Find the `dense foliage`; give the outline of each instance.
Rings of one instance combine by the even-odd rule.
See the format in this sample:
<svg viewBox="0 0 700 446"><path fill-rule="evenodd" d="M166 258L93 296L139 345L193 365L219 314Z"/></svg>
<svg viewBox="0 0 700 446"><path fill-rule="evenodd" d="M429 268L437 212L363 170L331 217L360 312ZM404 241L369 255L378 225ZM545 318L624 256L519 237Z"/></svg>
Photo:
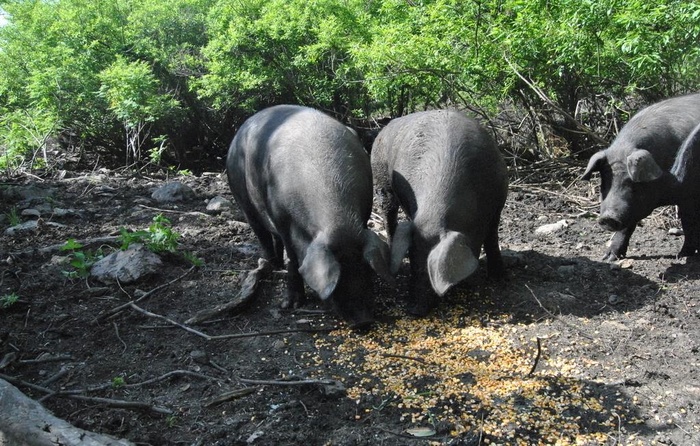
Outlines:
<svg viewBox="0 0 700 446"><path fill-rule="evenodd" d="M361 128L379 117L396 116L424 108L449 106L469 109L491 123L513 156L547 157L593 147L602 138L608 139L640 104L699 89L700 83L700 3L688 0L414 0L54 0L0 0L6 23L0 27L0 166L10 166L31 158L35 166L51 161L46 153L47 141L57 141L65 147L109 155L128 163L187 163L222 155L235 127L255 110L277 103L298 103L317 107Z"/></svg>

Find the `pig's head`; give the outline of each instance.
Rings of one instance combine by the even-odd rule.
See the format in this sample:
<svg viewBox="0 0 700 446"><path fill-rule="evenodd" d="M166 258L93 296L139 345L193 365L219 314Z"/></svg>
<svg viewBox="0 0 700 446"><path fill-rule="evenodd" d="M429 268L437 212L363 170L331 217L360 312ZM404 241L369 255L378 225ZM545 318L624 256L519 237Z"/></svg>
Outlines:
<svg viewBox="0 0 700 446"><path fill-rule="evenodd" d="M647 216L657 207L665 203L668 198L664 196L670 192L664 184L669 178L669 174L662 169L655 161L650 152L641 149L627 150L608 150L597 152L591 158L582 179L588 181L593 172L599 172L601 179L601 203L599 223L604 229L611 231L618 231L635 224Z"/></svg>
<svg viewBox="0 0 700 446"><path fill-rule="evenodd" d="M429 235L431 231L423 231L419 229L422 225L411 222L402 222L398 226L392 242L391 253L391 273L396 274L406 253L411 250L411 262L419 265L412 265L412 269L428 276L431 286L437 295L442 296L453 286L470 276L478 268L478 259L474 254L465 235L457 231L447 230L438 231L435 235Z"/></svg>
<svg viewBox="0 0 700 446"><path fill-rule="evenodd" d="M363 229L358 242L354 243L344 238L342 242L331 243L323 234L318 236L309 244L299 271L305 281L319 296L324 301L329 301L340 316L349 323L352 328L358 329L365 328L373 323L373 304L372 279L373 271L389 282L394 281L389 272L389 252L387 244L369 229Z"/></svg>

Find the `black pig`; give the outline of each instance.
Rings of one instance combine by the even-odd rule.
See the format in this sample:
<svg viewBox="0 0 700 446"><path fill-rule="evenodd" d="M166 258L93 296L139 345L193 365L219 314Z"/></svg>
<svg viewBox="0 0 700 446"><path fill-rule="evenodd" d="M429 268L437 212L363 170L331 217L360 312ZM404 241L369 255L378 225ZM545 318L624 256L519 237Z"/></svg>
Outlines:
<svg viewBox="0 0 700 446"><path fill-rule="evenodd" d="M416 113L391 121L378 135L373 145L371 157L375 184L386 219L387 229L391 244L391 271L395 274L408 250L412 275L411 295L413 304L409 311L418 316L425 315L436 303L435 293L441 296L454 285L470 276L477 268L482 245L486 253L489 276L499 277L504 271L498 240L498 227L508 188L507 170L503 159L490 134L475 121L456 111L437 110ZM397 214L400 205L410 221L397 224Z"/></svg>
<svg viewBox="0 0 700 446"><path fill-rule="evenodd" d="M283 263L283 249L288 257L288 290L283 308L298 304L305 300L304 281L324 300L330 299L339 314L355 327L364 326L372 322L370 281L372 269L389 280L388 262L389 256L388 246L366 226L372 207L372 178L369 157L354 132L330 117L314 109L290 105L279 105L262 110L245 121L231 143L227 159L227 175L232 192L262 246L266 258L279 268Z"/></svg>
<svg viewBox="0 0 700 446"><path fill-rule="evenodd" d="M677 181L670 172L678 151L686 138L700 121L700 94L693 94L664 100L641 110L624 126L609 148L592 155L582 179L589 180L593 172L601 172L601 205L599 223L604 229L615 232L609 248L602 259L609 261L623 258L626 254L630 238L638 223L659 206L677 204ZM680 254L688 255L689 251L684 248Z"/></svg>

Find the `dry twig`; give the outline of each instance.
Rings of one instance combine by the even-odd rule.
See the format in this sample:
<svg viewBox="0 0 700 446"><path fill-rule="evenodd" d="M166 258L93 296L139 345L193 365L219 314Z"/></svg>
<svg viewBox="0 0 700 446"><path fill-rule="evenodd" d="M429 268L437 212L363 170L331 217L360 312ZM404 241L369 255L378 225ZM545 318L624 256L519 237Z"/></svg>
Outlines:
<svg viewBox="0 0 700 446"><path fill-rule="evenodd" d="M248 395L254 393L260 389L260 387L250 387L248 388L237 389L232 391L226 392L214 398L205 404L205 407L210 407L219 404Z"/></svg>
<svg viewBox="0 0 700 446"><path fill-rule="evenodd" d="M557 315L553 313L544 306L536 295L527 284L525 286L530 292L533 297L540 307L551 317L559 321L564 325L577 332L584 337L591 340L595 340L593 337L577 327L563 320Z"/></svg>
<svg viewBox="0 0 700 446"><path fill-rule="evenodd" d="M528 376L532 376L534 373L541 357L541 340L538 336L536 339L537 347L537 352L533 365L528 374Z"/></svg>
<svg viewBox="0 0 700 446"><path fill-rule="evenodd" d="M521 74L509 59L505 57L506 61L515 74L530 88L536 93L539 98L549 106L565 117L567 121L574 123L579 131L587 136L600 145L606 146L609 142L599 136L594 132L576 120L575 118L565 111L555 103L539 88L530 80Z"/></svg>
<svg viewBox="0 0 700 446"><path fill-rule="evenodd" d="M164 284L162 284L147 292L138 298L130 301L126 303L114 308L98 316L96 320L99 321L109 318L115 315L134 304L142 301L146 299L155 293L168 286L180 280L181 280L194 270L197 266L192 266L184 273L180 276Z"/></svg>

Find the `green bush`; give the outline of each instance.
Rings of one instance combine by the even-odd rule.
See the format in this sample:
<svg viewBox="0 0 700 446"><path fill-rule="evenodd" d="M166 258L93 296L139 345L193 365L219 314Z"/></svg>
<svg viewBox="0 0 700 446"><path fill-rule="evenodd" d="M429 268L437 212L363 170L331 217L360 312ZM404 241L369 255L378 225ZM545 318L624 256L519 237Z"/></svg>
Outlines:
<svg viewBox="0 0 700 446"><path fill-rule="evenodd" d="M700 3L688 0L631 1L607 0L424 0L420 1L300 0L117 0L110 2L12 0L0 2L10 21L0 31L0 167L16 165L27 158L41 160L47 138L65 135L88 151L103 150L126 162L187 163L223 155L236 126L258 109L278 103L299 103L322 109L347 122L369 121L376 117L395 116L426 108L451 106L471 109L509 134L530 131L529 149L535 158L559 154L546 148L549 138L562 138L570 150L587 149L601 142L579 131L585 127L610 140L619 126L642 104L700 88Z"/></svg>

